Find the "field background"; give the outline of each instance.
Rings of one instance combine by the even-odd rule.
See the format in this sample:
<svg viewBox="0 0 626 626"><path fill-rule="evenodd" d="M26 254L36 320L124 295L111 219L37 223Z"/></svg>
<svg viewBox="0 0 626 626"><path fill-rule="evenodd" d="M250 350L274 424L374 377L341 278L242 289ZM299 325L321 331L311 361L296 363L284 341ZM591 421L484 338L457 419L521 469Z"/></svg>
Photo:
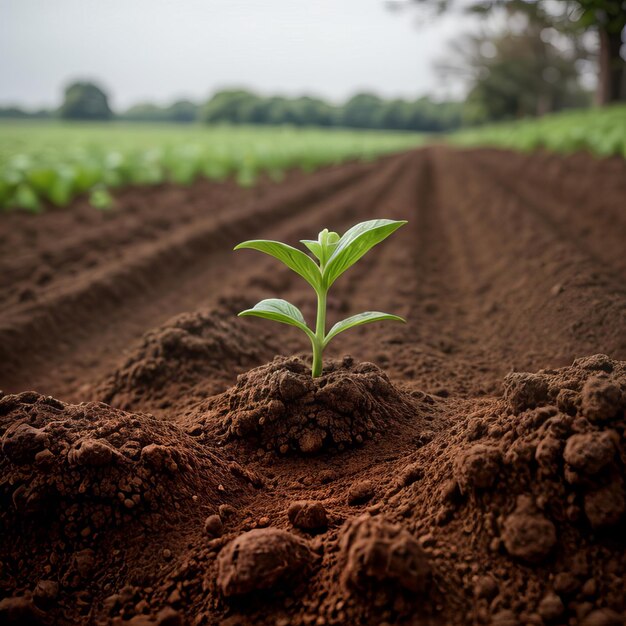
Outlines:
<svg viewBox="0 0 626 626"><path fill-rule="evenodd" d="M127 185L151 185L167 182L188 185L201 176L214 181L233 177L240 186L251 186L262 173L278 181L290 168L310 172L320 167L352 160L368 161L382 155L414 148L421 145L445 142L462 147L493 146L528 151L543 149L563 153L588 151L599 157L626 156L626 105L560 113L541 118L495 124L442 135L383 130L363 130L280 127L113 122L69 123L46 121L0 120L0 209L23 209L38 213L47 205L65 206L78 194L87 194L92 205L106 210L115 203L110 190Z"/></svg>

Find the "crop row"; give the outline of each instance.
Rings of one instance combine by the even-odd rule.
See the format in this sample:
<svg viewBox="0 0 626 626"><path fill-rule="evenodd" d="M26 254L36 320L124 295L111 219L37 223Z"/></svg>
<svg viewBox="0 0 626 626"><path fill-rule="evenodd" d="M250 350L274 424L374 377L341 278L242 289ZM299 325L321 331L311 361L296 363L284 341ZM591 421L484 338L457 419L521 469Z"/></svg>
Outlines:
<svg viewBox="0 0 626 626"><path fill-rule="evenodd" d="M601 109L591 109L580 111L571 111L550 115L537 119L526 119L514 122L495 124L457 133L450 136L450 141L458 145L467 146L491 146L511 148L522 151L532 151L541 148L557 152L568 153L579 151L588 151L600 157L619 156L626 157L626 106L622 105Z"/></svg>
<svg viewBox="0 0 626 626"><path fill-rule="evenodd" d="M98 208L109 208L112 203L111 189L127 185L153 185L166 182L187 185L202 176L216 181L232 177L242 186L251 186L260 174L280 179L286 170L296 168L310 172L322 166L355 159L368 160L384 154L416 146L420 141L420 135L406 133L310 129L219 127L209 129L195 126L176 127L133 124L58 124L43 122L14 123L0 123L0 209L23 209L36 212L48 205L65 206L78 195L88 194L91 203Z"/></svg>

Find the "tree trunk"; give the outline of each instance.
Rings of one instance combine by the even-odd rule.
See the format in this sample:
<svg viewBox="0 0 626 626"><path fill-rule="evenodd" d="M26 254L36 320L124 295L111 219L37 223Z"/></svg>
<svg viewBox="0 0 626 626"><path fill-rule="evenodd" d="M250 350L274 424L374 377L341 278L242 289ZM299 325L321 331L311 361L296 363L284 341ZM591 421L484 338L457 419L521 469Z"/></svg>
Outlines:
<svg viewBox="0 0 626 626"><path fill-rule="evenodd" d="M619 55L622 44L622 32L609 32L606 28L601 26L600 33L599 76L597 94L597 103L602 105L620 101L626 101L626 61Z"/></svg>

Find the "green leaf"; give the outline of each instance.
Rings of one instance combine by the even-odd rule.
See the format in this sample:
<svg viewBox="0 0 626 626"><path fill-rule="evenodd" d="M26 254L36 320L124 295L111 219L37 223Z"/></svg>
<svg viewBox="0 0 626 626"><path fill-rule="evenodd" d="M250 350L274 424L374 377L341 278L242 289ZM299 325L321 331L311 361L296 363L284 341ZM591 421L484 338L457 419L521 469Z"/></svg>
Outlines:
<svg viewBox="0 0 626 626"><path fill-rule="evenodd" d="M15 191L12 201L15 206L21 209L24 209L33 213L37 213L41 212L42 208L39 198L33 189L26 184L20 184Z"/></svg>
<svg viewBox="0 0 626 626"><path fill-rule="evenodd" d="M339 242L341 238L339 234L333 231L329 231L328 229L325 229L319 233L319 239L323 246L334 249Z"/></svg>
<svg viewBox="0 0 626 626"><path fill-rule="evenodd" d="M93 190L90 194L89 198L89 202L94 208L102 210L107 210L113 207L114 203L114 199L106 189L102 188L98 188Z"/></svg>
<svg viewBox="0 0 626 626"><path fill-rule="evenodd" d="M314 255L318 260L321 260L323 254L322 247L318 241L314 240L301 240L301 243L305 245Z"/></svg>
<svg viewBox="0 0 626 626"><path fill-rule="evenodd" d="M29 184L39 196L44 196L54 183L57 176L57 174L55 170L51 168L38 168L27 172L26 178L27 178Z"/></svg>
<svg viewBox="0 0 626 626"><path fill-rule="evenodd" d="M339 322L338 322L331 328L324 341L324 348L338 334L344 331L357 326L374 322L388 320L406 323L404 319L398 316L381 312L374 311L370 311L354 315Z"/></svg>
<svg viewBox="0 0 626 626"><path fill-rule="evenodd" d="M293 271L300 275L317 290L321 285L321 272L315 262L307 255L303 252L286 244L277 241L259 240L249 240L241 243L234 247L235 250L244 249L252 249L257 250L274 257L282 262Z"/></svg>
<svg viewBox="0 0 626 626"><path fill-rule="evenodd" d="M64 206L70 201L72 194L72 188L73 182L71 178L59 175L49 190L48 195L49 199L57 206Z"/></svg>
<svg viewBox="0 0 626 626"><path fill-rule="evenodd" d="M285 300L272 298L263 300L256 304L253 308L242 311L237 315L242 316L254 316L263 318L294 326L305 332L311 339L315 338L312 332L307 326L301 311L295 306Z"/></svg>
<svg viewBox="0 0 626 626"><path fill-rule="evenodd" d="M335 232L331 232L325 229L318 234L318 240L300 240L314 255L320 262L320 266L324 267L328 259L337 246L340 239L340 236Z"/></svg>
<svg viewBox="0 0 626 626"><path fill-rule="evenodd" d="M398 221L383 219L377 219L360 223L349 229L341 238L335 250L329 259L325 267L323 276L326 287L330 287L337 278L369 251L372 247L381 242L406 223L406 220Z"/></svg>

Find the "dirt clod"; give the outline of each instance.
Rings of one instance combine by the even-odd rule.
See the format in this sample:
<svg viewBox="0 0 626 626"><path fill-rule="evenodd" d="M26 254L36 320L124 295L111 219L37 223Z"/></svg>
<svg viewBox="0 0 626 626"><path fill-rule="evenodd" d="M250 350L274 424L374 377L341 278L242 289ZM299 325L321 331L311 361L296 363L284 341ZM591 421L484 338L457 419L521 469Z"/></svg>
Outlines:
<svg viewBox="0 0 626 626"><path fill-rule="evenodd" d="M514 372L507 375L504 381L504 397L508 402L512 411L516 413L527 409L531 409L541 405L548 399L548 385L545 377L540 374Z"/></svg>
<svg viewBox="0 0 626 626"><path fill-rule="evenodd" d="M504 522L502 536L507 551L510 555L531 563L538 563L544 560L550 553L557 543L556 531L553 523L524 503L520 505Z"/></svg>
<svg viewBox="0 0 626 626"><path fill-rule="evenodd" d="M410 533L399 525L389 523L381 517L372 517L365 515L347 522L340 539L340 559L342 564L341 583L348 588L366 589L373 585L388 584L391 588L398 587L413 593L422 593L426 590L429 578L430 568L427 556L419 544Z"/></svg>
<svg viewBox="0 0 626 626"><path fill-rule="evenodd" d="M208 517L205 521L204 526L204 530L206 534L210 537L221 537L223 530L223 524L221 519L219 515L213 514Z"/></svg>
<svg viewBox="0 0 626 626"><path fill-rule="evenodd" d="M498 594L498 585L495 579L491 576L482 576L477 582L474 588L474 594L477 598L490 600Z"/></svg>
<svg viewBox="0 0 626 626"><path fill-rule="evenodd" d="M567 440L563 456L564 460L574 471L586 476L594 476L609 465L612 461L615 454L615 448L614 441L616 434L608 431L597 433L587 433L575 434Z"/></svg>
<svg viewBox="0 0 626 626"><path fill-rule="evenodd" d="M581 626L623 626L624 621L621 616L611 609L604 608L590 612L584 619Z"/></svg>
<svg viewBox="0 0 626 626"><path fill-rule="evenodd" d="M605 377L595 376L589 378L585 383L582 389L582 413L592 421L603 421L614 417L624 406L624 399L623 390L613 381Z"/></svg>
<svg viewBox="0 0 626 626"><path fill-rule="evenodd" d="M272 589L279 585L287 585L299 579L309 571L314 561L313 554L305 542L289 532L273 528L251 530L241 535L228 544L220 553L218 559L219 572L217 582L224 596L228 597L246 594L256 591Z"/></svg>
<svg viewBox="0 0 626 626"><path fill-rule="evenodd" d="M78 441L68 453L68 461L70 465L97 467L109 465L116 458L122 459L123 457L117 451L105 441L96 439L84 439Z"/></svg>
<svg viewBox="0 0 626 626"><path fill-rule="evenodd" d="M288 510L288 517L293 526L302 530L313 532L324 530L328 527L328 519L326 510L321 502L298 501L291 504Z"/></svg>
<svg viewBox="0 0 626 626"><path fill-rule="evenodd" d="M494 613L491 619L491 626L520 626L520 623L517 617L513 611L508 609L504 609Z"/></svg>
<svg viewBox="0 0 626 626"><path fill-rule="evenodd" d="M369 502L375 495L376 491L374 483L369 480L363 480L354 483L349 489L347 498L348 504L355 506Z"/></svg>
<svg viewBox="0 0 626 626"><path fill-rule="evenodd" d="M565 608L561 599L561 598L554 593L549 593L543 597L537 608L537 612L546 623L551 623L559 619L563 615Z"/></svg>
<svg viewBox="0 0 626 626"><path fill-rule="evenodd" d="M496 447L480 444L476 444L469 449L465 454L458 457L455 466L455 477L459 486L461 493L466 493L478 489L486 489L492 486L497 480L501 461L501 453Z"/></svg>
<svg viewBox="0 0 626 626"><path fill-rule="evenodd" d="M626 510L626 498L623 481L622 477L617 477L607 484L600 487L585 494L584 499L584 510L588 520L593 528L600 528L614 526L622 519Z"/></svg>
<svg viewBox="0 0 626 626"><path fill-rule="evenodd" d="M34 601L40 607L44 608L50 605L57 597L59 593L59 585L56 581L43 579L37 582L37 584L33 592Z"/></svg>

